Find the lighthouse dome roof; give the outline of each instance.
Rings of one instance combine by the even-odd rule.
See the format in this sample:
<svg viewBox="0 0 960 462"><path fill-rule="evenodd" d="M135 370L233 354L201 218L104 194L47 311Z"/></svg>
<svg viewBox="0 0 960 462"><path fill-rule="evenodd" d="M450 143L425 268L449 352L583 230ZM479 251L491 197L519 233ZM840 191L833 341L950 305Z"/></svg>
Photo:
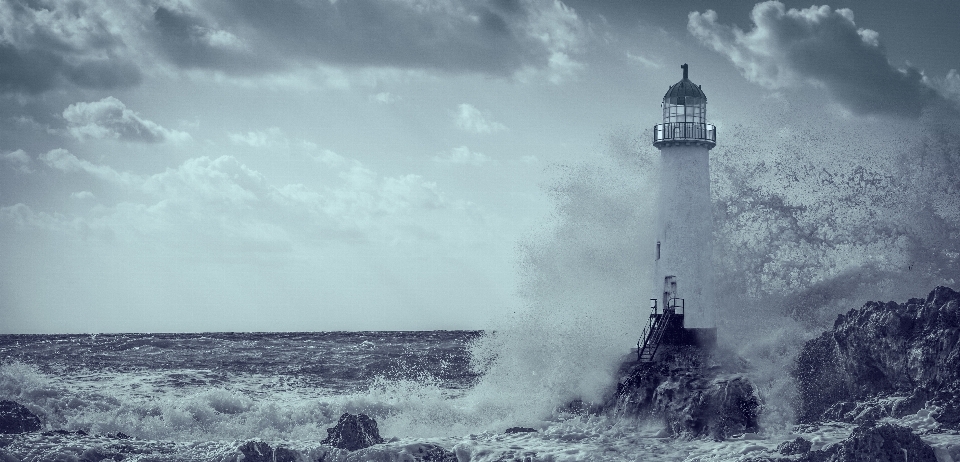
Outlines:
<svg viewBox="0 0 960 462"><path fill-rule="evenodd" d="M700 87L687 78L683 78L683 79L670 87L664 97L664 100L673 99L679 97L696 97L706 99L706 96Z"/></svg>

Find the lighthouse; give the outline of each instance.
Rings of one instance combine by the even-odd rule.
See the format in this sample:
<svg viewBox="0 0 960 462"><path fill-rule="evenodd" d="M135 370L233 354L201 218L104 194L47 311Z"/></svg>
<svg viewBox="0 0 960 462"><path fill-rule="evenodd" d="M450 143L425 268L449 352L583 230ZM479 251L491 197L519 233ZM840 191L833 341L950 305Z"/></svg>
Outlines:
<svg viewBox="0 0 960 462"><path fill-rule="evenodd" d="M655 270L655 285L663 289L651 302L650 320L638 345L638 355L641 360L652 360L659 344L684 344L711 345L716 342L717 307L713 295L712 250L712 214L710 188L709 152L716 144L716 127L707 123L706 110L707 97L700 87L689 80L689 66L683 63L681 80L669 88L662 101L662 122L653 127L653 145L660 150L661 160L655 251L651 252Z"/></svg>

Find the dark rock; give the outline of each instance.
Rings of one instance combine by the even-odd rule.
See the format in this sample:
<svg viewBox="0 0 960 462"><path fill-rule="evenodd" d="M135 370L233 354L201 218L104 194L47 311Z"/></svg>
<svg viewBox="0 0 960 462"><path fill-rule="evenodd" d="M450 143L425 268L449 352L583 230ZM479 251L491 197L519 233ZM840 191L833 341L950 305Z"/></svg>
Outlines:
<svg viewBox="0 0 960 462"><path fill-rule="evenodd" d="M13 401L3 400L0 403L0 434L15 434L29 432L39 431L42 427L40 419L25 407Z"/></svg>
<svg viewBox="0 0 960 462"><path fill-rule="evenodd" d="M809 452L812 447L812 442L801 437L799 437L794 440L782 443L778 445L777 450L780 454L787 455L803 454L804 453Z"/></svg>
<svg viewBox="0 0 960 462"><path fill-rule="evenodd" d="M337 448L353 451L384 442L379 433L376 421L365 414L352 415L354 414L344 413L340 418L335 427L327 429L328 435L321 443L330 445Z"/></svg>
<svg viewBox="0 0 960 462"><path fill-rule="evenodd" d="M273 462L296 462L299 454L295 451L287 448L277 447L274 451L273 456Z"/></svg>
<svg viewBox="0 0 960 462"><path fill-rule="evenodd" d="M832 330L806 343L796 361L792 374L797 379L798 399L795 405L798 422L805 423L826 419L865 423L889 416L897 417L915 412L929 401L948 407L960 397L960 357L960 294L946 287L937 287L925 299L912 299L903 304L871 302L838 317ZM937 419L942 425L957 426L956 413L943 412Z"/></svg>
<svg viewBox="0 0 960 462"><path fill-rule="evenodd" d="M79 455L79 462L98 462L110 460L111 461L121 461L126 458L124 455L117 452L107 451L102 448L87 448Z"/></svg>
<svg viewBox="0 0 960 462"><path fill-rule="evenodd" d="M536 451L510 450L503 453L496 459L492 462L541 462L543 459L538 458Z"/></svg>
<svg viewBox="0 0 960 462"><path fill-rule="evenodd" d="M118 432L110 437L117 439L127 439L132 438L129 436L122 432Z"/></svg>
<svg viewBox="0 0 960 462"><path fill-rule="evenodd" d="M411 453L415 462L458 462L458 458L454 452L447 450L443 447L431 444L419 444L417 449Z"/></svg>
<svg viewBox="0 0 960 462"><path fill-rule="evenodd" d="M908 460L912 462L936 462L937 460L933 449L918 436L913 433L910 428L889 424L867 425L855 428L849 437L835 446L829 451L813 451L827 455L826 462L875 462Z"/></svg>
<svg viewBox="0 0 960 462"><path fill-rule="evenodd" d="M268 443L262 442L249 441L240 447L239 451L244 455L243 462L296 462L298 456L297 452L286 448L280 447L273 449Z"/></svg>
<svg viewBox="0 0 960 462"><path fill-rule="evenodd" d="M268 443L262 442L248 441L241 446L239 450L244 456L243 462L273 462L273 456L274 452L272 447Z"/></svg>
<svg viewBox="0 0 960 462"><path fill-rule="evenodd" d="M0 462L21 462L20 459L2 450L0 450Z"/></svg>
<svg viewBox="0 0 960 462"><path fill-rule="evenodd" d="M724 360L713 353L694 347L664 347L656 362L640 363L633 361L621 368L622 378L610 406L620 415L635 416L654 416L662 418L668 429L674 434L682 434L696 437L705 436L722 439L735 434L759 431L758 419L762 406L754 387L745 376L730 372L741 366L735 361Z"/></svg>
<svg viewBox="0 0 960 462"><path fill-rule="evenodd" d="M512 427L505 430L504 434L522 433L537 432L537 430L532 428L524 427Z"/></svg>

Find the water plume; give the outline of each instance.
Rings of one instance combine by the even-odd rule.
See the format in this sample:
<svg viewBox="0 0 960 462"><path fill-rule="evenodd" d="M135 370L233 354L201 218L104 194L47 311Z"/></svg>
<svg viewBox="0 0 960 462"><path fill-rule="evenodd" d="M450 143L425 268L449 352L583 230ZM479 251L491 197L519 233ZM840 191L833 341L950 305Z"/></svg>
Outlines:
<svg viewBox="0 0 960 462"><path fill-rule="evenodd" d="M654 186L651 182L656 166L653 147L640 149L642 139L627 130L619 130L608 137L601 152L580 164L557 166L558 179L546 187L556 205L551 221L519 244L520 293L525 305L522 311L477 341L473 346L474 364L484 375L473 392L494 396L509 403L519 417L546 418L556 407L573 400L598 401L616 379L614 374L619 361L636 341L640 324L646 313L651 268L644 264L652 254L653 230L652 226Z"/></svg>
<svg viewBox="0 0 960 462"><path fill-rule="evenodd" d="M728 128L711 155L712 191L714 206L714 261L720 317L720 343L751 361L753 378L767 402L766 426L784 428L793 420L790 403L796 393L787 373L802 343L830 326L836 315L871 300L902 300L923 294L935 285L955 285L960 263L960 119L956 108L947 102L927 107L919 119L825 117L822 108L797 106L771 109L751 123ZM659 155L644 135L621 130L611 134L602 150L579 165L557 167L558 179L547 188L557 205L551 223L519 244L523 310L473 346L474 364L484 375L475 390L515 404L516 415L542 416L571 399L595 400L612 383L615 364L635 344L646 315L645 302L657 292L650 279L652 263L648 243L653 241L653 217Z"/></svg>

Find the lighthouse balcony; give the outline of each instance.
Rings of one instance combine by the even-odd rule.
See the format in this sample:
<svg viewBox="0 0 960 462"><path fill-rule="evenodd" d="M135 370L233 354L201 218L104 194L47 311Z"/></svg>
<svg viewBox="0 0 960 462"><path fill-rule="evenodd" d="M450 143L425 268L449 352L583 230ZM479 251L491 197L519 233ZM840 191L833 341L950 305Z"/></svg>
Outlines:
<svg viewBox="0 0 960 462"><path fill-rule="evenodd" d="M673 122L655 125L653 133L653 144L658 148L670 146L695 145L707 147L708 149L713 148L716 144L716 128L713 124L689 122Z"/></svg>

